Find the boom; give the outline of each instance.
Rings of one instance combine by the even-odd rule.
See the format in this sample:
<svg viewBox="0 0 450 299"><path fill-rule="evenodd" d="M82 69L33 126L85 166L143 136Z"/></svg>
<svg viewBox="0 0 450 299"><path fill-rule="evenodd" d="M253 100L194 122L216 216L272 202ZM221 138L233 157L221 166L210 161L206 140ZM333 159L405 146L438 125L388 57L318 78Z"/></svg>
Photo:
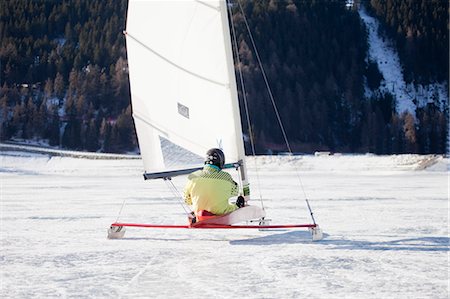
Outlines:
<svg viewBox="0 0 450 299"><path fill-rule="evenodd" d="M154 179L169 179L176 176L185 175L201 169L204 167L202 166L200 167L195 167L191 168L183 169L168 171L149 173L144 173L144 178L145 180ZM223 169L229 169L233 168L238 169L241 165L242 167L242 160L237 161L239 162L225 164Z"/></svg>

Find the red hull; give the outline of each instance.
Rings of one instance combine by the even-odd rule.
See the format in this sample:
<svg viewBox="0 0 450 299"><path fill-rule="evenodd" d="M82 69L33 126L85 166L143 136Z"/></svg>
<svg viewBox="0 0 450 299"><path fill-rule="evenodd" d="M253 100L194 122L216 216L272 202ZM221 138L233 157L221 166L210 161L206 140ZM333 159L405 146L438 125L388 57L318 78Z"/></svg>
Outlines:
<svg viewBox="0 0 450 299"><path fill-rule="evenodd" d="M313 228L317 226L316 224L296 224L274 225L232 225L210 224L203 224L199 222L193 225L172 225L150 224L128 223L114 223L110 226L134 227L147 228L167 228L190 229L266 229L289 228Z"/></svg>

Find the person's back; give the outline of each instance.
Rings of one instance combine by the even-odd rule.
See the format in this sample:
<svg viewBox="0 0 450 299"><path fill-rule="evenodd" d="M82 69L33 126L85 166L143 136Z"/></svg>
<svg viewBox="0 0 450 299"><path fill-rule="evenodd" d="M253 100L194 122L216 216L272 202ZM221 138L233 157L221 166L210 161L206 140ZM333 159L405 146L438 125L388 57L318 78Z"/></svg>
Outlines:
<svg viewBox="0 0 450 299"><path fill-rule="evenodd" d="M234 204L229 204L229 198L238 195L238 186L229 173L223 171L218 167L214 165L205 165L203 169L195 172L189 175L187 184L185 190L185 199L187 204L191 205L196 214L200 211L204 210L216 215L223 215L234 211L239 208Z"/></svg>
<svg viewBox="0 0 450 299"><path fill-rule="evenodd" d="M196 216L202 211L215 215L222 215L230 213L245 205L244 197L240 196L235 204L230 204L229 199L234 196L238 196L238 186L229 173L222 171L225 161L224 153L220 149L214 148L208 151L206 156L204 168L189 175L187 183L184 192L185 201L188 205L192 205L193 210Z"/></svg>

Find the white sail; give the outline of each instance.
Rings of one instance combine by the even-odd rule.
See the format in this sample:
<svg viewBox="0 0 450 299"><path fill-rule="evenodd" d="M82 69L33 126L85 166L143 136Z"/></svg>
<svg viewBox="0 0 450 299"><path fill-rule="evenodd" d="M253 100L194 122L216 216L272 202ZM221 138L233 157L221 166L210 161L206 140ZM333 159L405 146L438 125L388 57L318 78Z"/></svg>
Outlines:
<svg viewBox="0 0 450 299"><path fill-rule="evenodd" d="M216 147L222 148L225 154L227 163L244 161L244 149L229 30L226 2L218 0L153 1L129 0L126 35L133 114L140 148L146 172L160 171L169 168L164 159L164 142L172 143L199 157L203 157L208 149ZM243 181L246 182L245 165L242 171ZM198 159L192 158L190 162L198 163Z"/></svg>

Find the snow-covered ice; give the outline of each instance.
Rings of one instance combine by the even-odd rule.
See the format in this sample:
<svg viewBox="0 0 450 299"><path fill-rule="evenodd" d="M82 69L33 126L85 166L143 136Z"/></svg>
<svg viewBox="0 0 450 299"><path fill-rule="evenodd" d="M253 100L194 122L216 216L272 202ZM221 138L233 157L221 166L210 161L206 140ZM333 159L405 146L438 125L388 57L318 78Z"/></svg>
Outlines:
<svg viewBox="0 0 450 299"><path fill-rule="evenodd" d="M185 216L179 202L162 181L143 181L142 176L142 161L136 159L108 160L55 156L51 157L43 154L3 151L0 164L1 186L1 298L201 298L205 297L228 298L449 298L448 269L449 240L448 229L448 160L440 156L383 156L363 155L278 157L268 156L257 158L260 182L256 179L254 158L248 158L255 205L261 193L269 217L275 223L304 223L310 221L295 169L300 172L301 179L317 220L325 232L324 240L312 243L307 230L283 230L267 231L245 230L196 230L128 229L123 240L106 240L106 228L116 220L122 201L127 201L119 220L150 223L185 224ZM175 178L174 182L181 190L186 178Z"/></svg>

